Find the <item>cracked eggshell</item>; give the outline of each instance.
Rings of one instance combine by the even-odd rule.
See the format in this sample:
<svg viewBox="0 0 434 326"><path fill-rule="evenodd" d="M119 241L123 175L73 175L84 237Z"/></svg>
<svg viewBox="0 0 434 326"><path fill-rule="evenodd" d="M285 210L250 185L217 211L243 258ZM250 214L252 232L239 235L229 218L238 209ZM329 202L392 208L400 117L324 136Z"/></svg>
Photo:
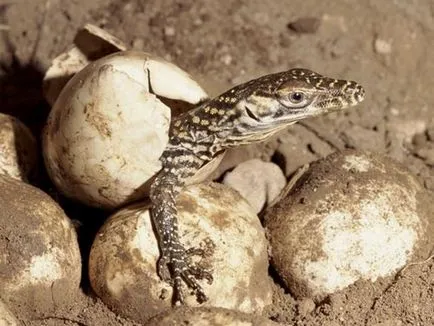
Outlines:
<svg viewBox="0 0 434 326"><path fill-rule="evenodd" d="M79 30L75 36L72 48L56 57L44 75L43 84L43 93L48 103L53 106L62 89L73 75L81 70L90 63L95 60L116 52L128 50L126 46L123 42L104 30L92 24L87 24Z"/></svg>
<svg viewBox="0 0 434 326"><path fill-rule="evenodd" d="M248 314L228 309L211 307L197 307L193 308L183 306L160 314L144 325L147 326L183 326L187 325L204 326L275 326L282 325L261 316Z"/></svg>
<svg viewBox="0 0 434 326"><path fill-rule="evenodd" d="M286 285L296 297L311 297L319 302L328 295L344 288L361 279L374 281L378 278L393 275L414 257L428 255L433 242L432 231L434 207L429 195L413 175L402 166L388 158L374 154L352 151L336 153L313 164L309 170L302 176L294 190L268 212L265 218L272 254L272 264Z"/></svg>
<svg viewBox="0 0 434 326"><path fill-rule="evenodd" d="M40 316L45 313L51 312L54 300L55 305L70 301L78 290L81 276L81 259L75 230L70 221L59 206L46 194L32 186L5 176L0 176L0 281L1 297L10 309L21 316Z"/></svg>
<svg viewBox="0 0 434 326"><path fill-rule="evenodd" d="M36 171L38 158L38 153L36 140L29 129L19 120L9 115L0 113L0 173L11 177L15 179L27 182L29 178L33 176Z"/></svg>
<svg viewBox="0 0 434 326"><path fill-rule="evenodd" d="M50 113L43 135L43 147L44 157L48 172L55 185L67 196L78 200L92 206L111 209L145 196L151 179L161 168L160 157L168 141L168 132L170 121L170 109L156 95L164 96L170 99L197 103L206 97L206 93L188 74L176 66L161 59L142 52L124 51L107 56L92 63L75 75L63 89Z"/></svg>
<svg viewBox="0 0 434 326"><path fill-rule="evenodd" d="M207 253L204 258L194 257L195 261L211 270L215 281L210 285L206 280L200 281L209 299L202 305L228 308L249 313L260 313L266 305L271 304L272 291L268 271L267 243L264 231L257 216L247 202L235 191L223 185L213 183L188 186L184 192L179 195L177 202L181 240L186 248L201 247ZM171 308L172 288L157 276L156 266L159 255L159 249L146 204L137 204L123 209L111 216L96 236L90 255L89 268L89 277L94 290L103 301L118 313L137 321L143 322L161 312ZM186 291L186 303L190 306L199 306L195 296Z"/></svg>

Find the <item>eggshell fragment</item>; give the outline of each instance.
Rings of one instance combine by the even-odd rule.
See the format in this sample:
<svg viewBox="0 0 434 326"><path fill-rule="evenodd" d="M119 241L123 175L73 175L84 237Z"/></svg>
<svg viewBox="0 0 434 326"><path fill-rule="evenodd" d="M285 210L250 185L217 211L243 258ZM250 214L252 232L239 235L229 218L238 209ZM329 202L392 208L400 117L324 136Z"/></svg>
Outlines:
<svg viewBox="0 0 434 326"><path fill-rule="evenodd" d="M78 31L71 48L58 56L53 60L51 65L44 75L43 84L43 89L44 95L48 103L53 106L61 91L68 81L75 74L81 70L91 62L110 54L120 51L128 50L126 45L120 40L106 31L92 24L87 24Z"/></svg>

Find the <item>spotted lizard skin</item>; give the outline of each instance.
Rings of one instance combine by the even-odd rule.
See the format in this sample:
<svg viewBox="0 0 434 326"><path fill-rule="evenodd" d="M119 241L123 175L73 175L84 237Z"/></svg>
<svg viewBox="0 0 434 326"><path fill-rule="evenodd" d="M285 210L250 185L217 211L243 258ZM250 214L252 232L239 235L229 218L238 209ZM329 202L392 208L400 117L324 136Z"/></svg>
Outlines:
<svg viewBox="0 0 434 326"><path fill-rule="evenodd" d="M341 80L326 77L306 69L293 69L284 72L267 75L237 86L217 97L189 111L173 121L168 144L161 158L163 167L152 184L150 195L152 203L152 217L158 237L161 254L158 264L158 272L161 278L174 286L174 302L184 303L183 282L194 291L199 302L207 301L207 297L197 280L205 278L212 282L211 273L193 265L189 258L189 250L185 249L180 241L178 233L177 209L175 203L176 198L190 177L194 176L199 169L223 151L229 148L264 140L275 133L300 120L353 106L364 100L365 92L361 85L353 81Z"/></svg>

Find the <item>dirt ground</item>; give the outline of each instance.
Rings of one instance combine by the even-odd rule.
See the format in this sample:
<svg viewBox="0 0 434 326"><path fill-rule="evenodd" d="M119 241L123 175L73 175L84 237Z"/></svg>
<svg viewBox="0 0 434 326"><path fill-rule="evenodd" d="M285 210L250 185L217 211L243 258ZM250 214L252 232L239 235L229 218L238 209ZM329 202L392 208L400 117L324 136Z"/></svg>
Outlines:
<svg viewBox="0 0 434 326"><path fill-rule="evenodd" d="M104 28L126 42L133 48L153 53L172 61L192 74L211 95L216 95L234 85L261 75L294 67L305 67L331 76L354 79L364 85L368 96L362 105L343 114L334 114L294 126L264 145L252 148L239 157L261 157L278 163L288 177L300 166L338 150L352 148L384 153L401 162L417 175L428 190L434 191L434 62L434 2L430 0L395 0L381 1L333 0L329 1L299 0L286 1L228 0L221 2L206 0L125 0L0 0L0 111L18 116L37 136L49 109L41 94L41 79L51 60L70 44L78 28L89 22ZM409 267L395 278L379 280L375 283L359 282L315 306L308 300L297 301L276 285L275 304L268 310L268 318L290 325L364 325L375 326L398 325L434 325L434 259ZM27 325L123 325L127 326L135 324L117 316L91 295L86 280L83 280L83 293L74 306L61 308L39 320L23 321ZM91 237L99 225L91 225L79 233L85 261ZM66 211L72 216L81 209L66 203Z"/></svg>

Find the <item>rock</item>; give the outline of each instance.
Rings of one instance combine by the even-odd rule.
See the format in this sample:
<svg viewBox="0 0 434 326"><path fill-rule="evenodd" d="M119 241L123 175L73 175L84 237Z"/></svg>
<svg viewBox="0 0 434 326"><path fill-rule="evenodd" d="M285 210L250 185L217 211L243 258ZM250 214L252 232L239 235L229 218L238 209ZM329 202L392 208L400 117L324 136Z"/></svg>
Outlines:
<svg viewBox="0 0 434 326"><path fill-rule="evenodd" d="M383 55L390 54L392 51L392 46L391 42L377 37L374 41L374 50L376 53L383 54Z"/></svg>
<svg viewBox="0 0 434 326"><path fill-rule="evenodd" d="M232 171L226 174L222 183L236 190L245 198L258 214L263 209L265 204L270 204L279 194L286 184L286 179L282 171L276 164L269 162L265 162L258 159L253 159L240 164Z"/></svg>
<svg viewBox="0 0 434 326"><path fill-rule="evenodd" d="M366 129L357 125L354 125L343 131L343 136L345 140L349 147L360 150L368 150L378 152L384 152L386 148L385 140L383 135L374 130Z"/></svg>
<svg viewBox="0 0 434 326"><path fill-rule="evenodd" d="M315 303L312 299L308 298L303 298L303 299L299 301L297 306L298 312L301 316L306 316L313 312L314 311L316 307Z"/></svg>
<svg viewBox="0 0 434 326"><path fill-rule="evenodd" d="M316 33L320 25L321 21L319 18L313 17L304 17L296 20L287 24L288 28L295 32L300 33Z"/></svg>
<svg viewBox="0 0 434 326"><path fill-rule="evenodd" d="M404 148L405 144L410 144L414 136L421 133L425 132L427 125L426 121L422 120L409 120L395 119L392 121L388 122L386 126L386 130L388 130L387 136L387 140L390 144L389 143L388 153L391 157L399 161L399 162L403 162L405 158Z"/></svg>
<svg viewBox="0 0 434 326"><path fill-rule="evenodd" d="M226 152L223 159L220 164L217 168L212 174L210 178L214 180L218 178L227 171L248 160L257 158L263 161L269 161L273 155L275 151L278 146L278 140L279 135L270 137L267 141L229 149Z"/></svg>
<svg viewBox="0 0 434 326"><path fill-rule="evenodd" d="M176 32L175 28L172 26L166 26L164 29L164 35L168 37L172 37L175 36Z"/></svg>
<svg viewBox="0 0 434 326"><path fill-rule="evenodd" d="M319 158L327 155L333 152L333 148L329 145L317 137L310 129L306 129L305 125L295 124L285 131L278 135L279 144L276 150L275 157L279 162L278 163L282 168L286 176L290 176L299 168L304 165L315 161Z"/></svg>

